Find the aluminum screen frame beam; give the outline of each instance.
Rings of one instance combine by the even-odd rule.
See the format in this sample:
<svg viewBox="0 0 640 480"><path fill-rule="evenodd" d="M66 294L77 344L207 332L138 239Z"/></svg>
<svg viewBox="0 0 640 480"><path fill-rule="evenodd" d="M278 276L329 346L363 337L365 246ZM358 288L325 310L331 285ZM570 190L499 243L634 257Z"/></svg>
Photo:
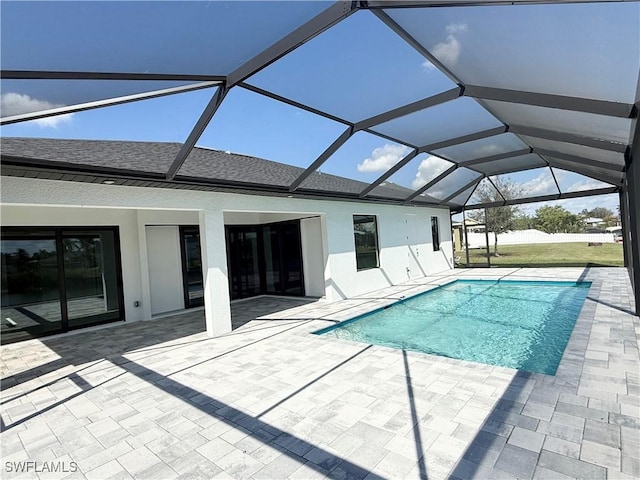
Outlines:
<svg viewBox="0 0 640 480"><path fill-rule="evenodd" d="M347 126L354 126L354 123L342 118L317 109L307 105L252 85L245 82L242 82L236 85L236 86L266 97L294 107L328 119Z"/></svg>
<svg viewBox="0 0 640 480"><path fill-rule="evenodd" d="M625 183L623 191L626 198L626 205L627 209L626 214L629 221L628 229L630 236L629 255L629 272L634 294L635 302L635 312L637 316L640 312L640 223L639 219L640 213L640 145L636 142L631 150L626 157L626 170ZM640 122L635 125L634 136L637 141L640 136ZM626 237L623 242L627 240Z"/></svg>
<svg viewBox="0 0 640 480"><path fill-rule="evenodd" d="M47 118L65 114L73 113L134 102L199 90L209 88L213 88L219 86L219 82L204 82L196 84L176 87L105 99L46 110L21 114L2 118L0 120L0 125L8 125L33 120Z"/></svg>
<svg viewBox="0 0 640 480"><path fill-rule="evenodd" d="M471 181L466 183L466 184L455 191L447 197L445 199L441 200L440 204L448 204L454 198L462 193L466 190L475 185L479 184L485 176L482 174L478 176L478 177ZM464 206L473 193L473 190L463 204Z"/></svg>
<svg viewBox="0 0 640 480"><path fill-rule="evenodd" d="M576 156L559 152L552 150L543 149L534 147L532 152L547 157L553 157L558 159L590 166L601 169L610 170L616 172L621 172L625 170L625 166L612 164L605 162L594 160L584 157Z"/></svg>
<svg viewBox="0 0 640 480"><path fill-rule="evenodd" d="M486 130L427 145L418 148L415 155L411 157L408 155L393 166L367 187L360 195L364 197L374 189L411 161L417 154L426 153L434 155L431 151L451 146L497 135L507 131L507 127L497 127L495 128ZM456 163L447 159L442 159L454 164Z"/></svg>
<svg viewBox="0 0 640 480"><path fill-rule="evenodd" d="M488 100L558 109L623 118L636 118L638 113L635 105L618 102L614 102L584 98L507 89L466 84L463 96L484 100Z"/></svg>
<svg viewBox="0 0 640 480"><path fill-rule="evenodd" d="M124 80L147 81L182 81L205 82L222 82L226 80L226 76L220 75L192 74L139 73L113 72L97 72L63 71L25 70L0 70L0 78L4 79L25 80Z"/></svg>
<svg viewBox="0 0 640 480"><path fill-rule="evenodd" d="M216 92L205 108L185 142L181 147L176 157L169 168L166 175L166 180L173 180L184 163L198 140L206 128L229 91L229 89L226 85L222 85Z"/></svg>
<svg viewBox="0 0 640 480"><path fill-rule="evenodd" d="M626 153L628 145L622 143L604 140L567 133L537 128L511 124L509 127L509 131L514 134L527 136L581 145L603 150L612 151L618 153Z"/></svg>
<svg viewBox="0 0 640 480"><path fill-rule="evenodd" d="M345 1L340 1L333 4L323 11L270 46L236 69L227 76L227 85L231 87L243 81L284 56L355 12L359 9L359 2Z"/></svg>
<svg viewBox="0 0 640 480"><path fill-rule="evenodd" d="M396 172L392 166L390 169L385 172L375 181L369 184L370 185L359 193L359 197L361 198L366 196ZM414 149L410 152L397 163L402 163L403 165L410 162L414 158L419 154L418 149Z"/></svg>
<svg viewBox="0 0 640 480"><path fill-rule="evenodd" d="M472 167L472 166L499 160L514 158L532 153L533 153L532 148L528 148L515 151L502 153L470 160L465 161L457 162L458 165L462 167ZM444 158L449 161L456 162L448 158Z"/></svg>
<svg viewBox="0 0 640 480"><path fill-rule="evenodd" d="M623 186L624 178L620 179L596 172L592 172L587 169L580 168L580 165L567 165L556 161L552 158L544 158L550 167L571 172L609 184L613 186ZM561 193L562 191L558 185L558 189Z"/></svg>
<svg viewBox="0 0 640 480"><path fill-rule="evenodd" d="M464 84L457 75L442 63L427 49L400 25L385 12L380 9L372 9L372 11L384 24L398 35L433 65L451 80L462 88L464 88ZM367 2L370 9L371 7L371 2Z"/></svg>
<svg viewBox="0 0 640 480"><path fill-rule="evenodd" d="M335 3L313 18L258 54L226 76L224 85L218 90L205 109L183 145L167 173L167 179L173 179L213 117L229 90L236 85L279 59L356 11L358 7L355 2L347 2L343 1Z"/></svg>
<svg viewBox="0 0 640 480"><path fill-rule="evenodd" d="M289 191L292 192L296 191L301 184L313 173L351 137L355 133L355 129L353 127L349 127L308 167L307 167L289 187Z"/></svg>
<svg viewBox="0 0 640 480"><path fill-rule="evenodd" d="M475 204L470 209L474 209L498 207L508 205L516 205L525 204L548 201L566 199L587 197L615 193L620 191L621 187L609 187L585 191L572 192L536 197L531 197L519 199L508 199L503 202L499 201L495 202L488 202L481 204ZM460 208L455 210L457 213L463 209Z"/></svg>
<svg viewBox="0 0 640 480"><path fill-rule="evenodd" d="M425 192L440 181L455 171L458 167L455 163L423 186L418 189L406 198L404 202L411 202L415 198Z"/></svg>
<svg viewBox="0 0 640 480"><path fill-rule="evenodd" d="M385 9L404 8L443 7L463 7L486 6L534 5L555 4L569 3L571 4L590 3L613 3L632 2L638 0L369 0L366 8L373 9L387 8Z"/></svg>
<svg viewBox="0 0 640 480"><path fill-rule="evenodd" d="M451 101L462 96L463 90L460 86L451 89L411 103L368 118L354 123L356 130L365 130L403 116L438 105Z"/></svg>

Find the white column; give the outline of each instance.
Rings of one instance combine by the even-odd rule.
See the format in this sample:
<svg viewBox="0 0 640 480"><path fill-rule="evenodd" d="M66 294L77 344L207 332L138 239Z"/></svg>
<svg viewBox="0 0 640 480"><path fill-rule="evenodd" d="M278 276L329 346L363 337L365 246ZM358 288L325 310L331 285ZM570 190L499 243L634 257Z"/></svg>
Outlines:
<svg viewBox="0 0 640 480"><path fill-rule="evenodd" d="M142 316L142 320L148 320L152 318L151 307L150 280L149 273L148 255L147 246L146 231L145 212L142 210L136 210L136 216L138 231L141 276L142 294L141 300Z"/></svg>
<svg viewBox="0 0 640 480"><path fill-rule="evenodd" d="M329 223L326 215L321 215L320 219L322 239L324 271L325 291L325 298L328 302L332 302L343 299L336 291L336 288L334 280L332 276L331 257L329 253L330 249L329 244Z"/></svg>
<svg viewBox="0 0 640 480"><path fill-rule="evenodd" d="M230 332L232 327L231 322L230 299L228 281L226 247L223 212L218 210L199 211L199 220L204 290L205 317L207 334L212 337L221 335Z"/></svg>

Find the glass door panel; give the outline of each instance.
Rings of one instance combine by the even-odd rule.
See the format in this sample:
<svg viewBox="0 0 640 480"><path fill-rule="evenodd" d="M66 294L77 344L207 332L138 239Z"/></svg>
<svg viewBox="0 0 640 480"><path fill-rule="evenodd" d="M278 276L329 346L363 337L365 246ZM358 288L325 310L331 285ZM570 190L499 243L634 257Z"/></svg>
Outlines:
<svg viewBox="0 0 640 480"><path fill-rule="evenodd" d="M280 278L281 274L280 253L278 232L276 228L269 226L265 226L263 230L263 250L265 269L265 291L269 294L276 294L280 293Z"/></svg>
<svg viewBox="0 0 640 480"><path fill-rule="evenodd" d="M304 295L303 283L302 254L299 222L289 224L283 224L280 229L280 243L282 263L281 274L281 285L280 293L288 295Z"/></svg>
<svg viewBox="0 0 640 480"><path fill-rule="evenodd" d="M254 227L227 227L228 263L229 271L230 291L232 299L243 298L261 294L261 280L258 230Z"/></svg>
<svg viewBox="0 0 640 480"><path fill-rule="evenodd" d="M55 233L51 232L46 233L42 232L32 236L22 235L14 237L6 236L1 241L1 306L1 326L2 344L22 340L62 330L62 314L61 309L58 260Z"/></svg>
<svg viewBox="0 0 640 480"><path fill-rule="evenodd" d="M242 296L251 296L261 293L260 272L259 264L258 231L247 231L241 233L240 246L240 251L241 271L240 280Z"/></svg>
<svg viewBox="0 0 640 480"><path fill-rule="evenodd" d="M198 227L181 227L181 236L183 263L183 276L185 292L185 304L186 308L198 306L202 306L204 302L203 275L202 268L201 249L199 231Z"/></svg>
<svg viewBox="0 0 640 480"><path fill-rule="evenodd" d="M120 262L116 246L116 240L114 232L110 230L95 230L97 231L63 232L64 262L65 282L68 318L70 328L120 319L121 301L118 266Z"/></svg>

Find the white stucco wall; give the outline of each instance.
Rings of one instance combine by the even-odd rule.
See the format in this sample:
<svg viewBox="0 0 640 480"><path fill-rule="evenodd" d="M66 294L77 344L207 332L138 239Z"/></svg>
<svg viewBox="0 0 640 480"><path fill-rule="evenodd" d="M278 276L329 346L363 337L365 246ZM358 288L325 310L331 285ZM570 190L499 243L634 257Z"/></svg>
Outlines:
<svg viewBox="0 0 640 480"><path fill-rule="evenodd" d="M303 199L166 189L132 187L9 177L2 177L2 201L1 220L3 225L116 225L120 227L127 321L149 318L148 267L145 250L144 225L193 224L200 223L201 234L206 233L203 249L207 246L205 284L208 276L215 280L205 287L205 297L207 316L225 324L215 332L221 333L231 326L225 317L228 313L228 285L218 285L227 275L224 232L224 225L252 217L257 222L309 216L320 217L304 228L303 252L307 257L322 244L323 260L317 255L308 265L312 288L321 290L319 268L323 268L324 287L327 300L332 301L365 293L405 281L409 278L408 267L415 270L416 265L410 262L405 215L415 214L415 250L420 277L452 268L452 246L449 211L445 209L337 201ZM357 272L352 219L353 214L377 215L380 250L380 268ZM440 223L441 251L434 252L432 247L430 217L437 215ZM143 308L134 309L133 301L142 299ZM72 210L57 207L77 207Z"/></svg>

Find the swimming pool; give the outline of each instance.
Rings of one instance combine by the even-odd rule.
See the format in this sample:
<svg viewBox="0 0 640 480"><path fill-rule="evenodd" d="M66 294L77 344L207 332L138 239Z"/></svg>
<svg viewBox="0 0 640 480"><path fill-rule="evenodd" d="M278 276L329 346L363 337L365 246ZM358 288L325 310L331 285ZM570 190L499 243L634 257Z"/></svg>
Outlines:
<svg viewBox="0 0 640 480"><path fill-rule="evenodd" d="M472 280L457 280L451 283L370 313L315 332L349 340L409 350L518 369L536 373L554 375L590 287L591 282L555 282Z"/></svg>

